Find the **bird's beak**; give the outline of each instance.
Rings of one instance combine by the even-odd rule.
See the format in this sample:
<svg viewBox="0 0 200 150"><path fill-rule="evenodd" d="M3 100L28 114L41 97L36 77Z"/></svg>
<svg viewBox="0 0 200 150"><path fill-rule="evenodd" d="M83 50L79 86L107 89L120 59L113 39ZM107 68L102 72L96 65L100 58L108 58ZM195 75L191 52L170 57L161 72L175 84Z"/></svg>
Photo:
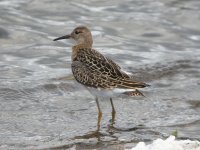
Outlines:
<svg viewBox="0 0 200 150"><path fill-rule="evenodd" d="M66 36L62 36L57 38L52 41L55 41L64 39L68 39L71 38L71 35L64 35Z"/></svg>

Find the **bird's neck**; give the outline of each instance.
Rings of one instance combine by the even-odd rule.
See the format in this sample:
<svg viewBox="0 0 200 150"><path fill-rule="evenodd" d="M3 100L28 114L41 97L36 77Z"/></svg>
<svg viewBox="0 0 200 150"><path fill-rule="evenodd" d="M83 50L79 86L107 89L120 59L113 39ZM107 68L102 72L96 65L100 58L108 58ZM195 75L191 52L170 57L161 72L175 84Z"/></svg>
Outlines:
<svg viewBox="0 0 200 150"><path fill-rule="evenodd" d="M92 44L90 43L77 43L77 44L73 46L73 49L88 48L92 48Z"/></svg>
<svg viewBox="0 0 200 150"><path fill-rule="evenodd" d="M92 45L84 43L85 44L82 43L80 44L74 45L72 48L72 53L71 57L72 61L76 58L79 51L79 50L84 49L89 49L87 48L92 49Z"/></svg>
<svg viewBox="0 0 200 150"><path fill-rule="evenodd" d="M87 48L91 48L93 43L93 40L91 34L88 35L86 36L87 35L79 37L77 41L75 42L77 42L76 45L81 45L86 47Z"/></svg>

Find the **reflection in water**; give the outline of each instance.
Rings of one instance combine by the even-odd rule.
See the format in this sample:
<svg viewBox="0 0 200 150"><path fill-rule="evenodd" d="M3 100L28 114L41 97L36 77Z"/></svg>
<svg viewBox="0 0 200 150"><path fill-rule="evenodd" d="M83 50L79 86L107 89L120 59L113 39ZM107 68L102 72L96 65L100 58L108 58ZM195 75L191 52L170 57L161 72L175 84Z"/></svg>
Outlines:
<svg viewBox="0 0 200 150"><path fill-rule="evenodd" d="M2 28L0 28L0 38L8 38L9 33L5 30Z"/></svg>
<svg viewBox="0 0 200 150"><path fill-rule="evenodd" d="M200 63L199 12L200 2L195 0L186 1L174 0L125 1L102 1L94 0L69 2L48 0L44 1L30 0L0 0L0 112L0 149L20 149L71 148L80 148L93 149L98 148L111 149L115 146L123 149L140 141L149 141L166 136L177 130L179 138L200 139L199 127L200 123L199 108ZM79 24L89 26L95 35L94 45L98 51L111 58L123 68L131 72L136 80L148 82L152 86L144 90L145 97L131 97L122 95L114 99L116 114L115 124L106 125L112 116L109 100L101 99L101 107L104 115L101 126L101 132L95 135L100 138L100 142L90 134L96 127L96 107L93 97L81 86L73 80L71 72L71 42L65 41L58 43L51 42L54 38L66 31L70 31ZM140 128L140 124L145 125ZM89 136L89 139L83 138Z"/></svg>

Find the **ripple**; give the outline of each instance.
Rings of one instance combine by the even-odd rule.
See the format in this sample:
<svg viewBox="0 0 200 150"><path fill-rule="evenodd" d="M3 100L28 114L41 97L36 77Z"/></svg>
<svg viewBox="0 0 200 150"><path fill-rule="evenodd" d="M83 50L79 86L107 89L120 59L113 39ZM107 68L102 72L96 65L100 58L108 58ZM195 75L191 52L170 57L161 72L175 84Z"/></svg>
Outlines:
<svg viewBox="0 0 200 150"><path fill-rule="evenodd" d="M9 33L5 30L6 29L0 28L0 38L4 38L2 39L6 38L5 39L9 37Z"/></svg>
<svg viewBox="0 0 200 150"><path fill-rule="evenodd" d="M129 0L121 1L101 1L95 0L83 1L77 0L72 2L47 0L43 1L33 0L1 0L0 5L0 25L0 42L1 46L0 53L0 113L1 133L0 144L2 149L16 149L61 148L84 148L93 149L104 148L111 149L120 146L124 149L124 144L134 144L140 141L150 142L154 139L168 136L172 131L177 130L180 138L199 138L199 98L200 72L199 67L200 63L199 26L199 1L156 1L152 0L146 1L133 1ZM102 121L100 141L96 138L84 139L78 139L74 137L86 137L87 133L96 129L96 119L97 113L94 99L88 92L74 80L71 70L71 41L53 42L55 36L69 33L78 24L89 26L94 37L94 48L116 61L125 70L131 72L136 80L148 82L152 86L143 90L146 98L122 96L114 99L117 113L115 128L110 129L109 120L111 116L110 102L105 99L100 102L104 116ZM141 129L135 130L137 125L143 125Z"/></svg>
<svg viewBox="0 0 200 150"><path fill-rule="evenodd" d="M94 7L86 5L79 3L77 3L71 2L71 4L86 10L89 11L96 12L100 12L105 10L106 9L111 8L115 8L115 6L110 6L98 7Z"/></svg>
<svg viewBox="0 0 200 150"><path fill-rule="evenodd" d="M198 41L200 40L200 36L196 35L193 35L189 37L191 40Z"/></svg>

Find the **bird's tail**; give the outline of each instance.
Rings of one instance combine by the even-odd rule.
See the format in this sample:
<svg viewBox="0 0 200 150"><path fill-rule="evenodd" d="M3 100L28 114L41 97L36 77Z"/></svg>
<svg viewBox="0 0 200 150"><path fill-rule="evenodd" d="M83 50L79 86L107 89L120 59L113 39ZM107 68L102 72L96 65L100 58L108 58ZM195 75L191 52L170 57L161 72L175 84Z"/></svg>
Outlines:
<svg viewBox="0 0 200 150"><path fill-rule="evenodd" d="M118 82L118 87L121 88L133 89L142 88L149 86L151 86L147 84L142 82L138 82L126 79L124 80L120 80L122 81Z"/></svg>

